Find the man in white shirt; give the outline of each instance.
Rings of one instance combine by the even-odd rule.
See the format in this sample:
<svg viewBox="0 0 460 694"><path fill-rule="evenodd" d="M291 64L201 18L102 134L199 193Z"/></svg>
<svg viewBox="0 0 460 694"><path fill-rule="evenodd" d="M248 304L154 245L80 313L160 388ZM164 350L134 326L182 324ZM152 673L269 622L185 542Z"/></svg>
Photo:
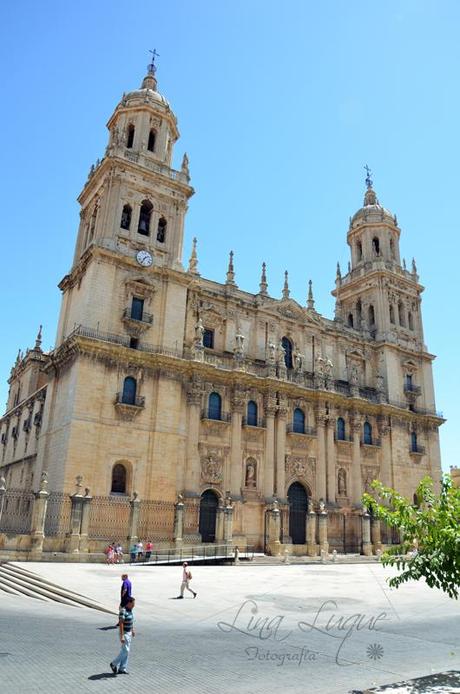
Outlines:
<svg viewBox="0 0 460 694"><path fill-rule="evenodd" d="M189 570L187 562L183 562L183 570L181 588L180 595L177 599L184 599L184 593L185 589L192 593L195 599L198 594L190 588L189 583L191 581L192 577L191 571Z"/></svg>

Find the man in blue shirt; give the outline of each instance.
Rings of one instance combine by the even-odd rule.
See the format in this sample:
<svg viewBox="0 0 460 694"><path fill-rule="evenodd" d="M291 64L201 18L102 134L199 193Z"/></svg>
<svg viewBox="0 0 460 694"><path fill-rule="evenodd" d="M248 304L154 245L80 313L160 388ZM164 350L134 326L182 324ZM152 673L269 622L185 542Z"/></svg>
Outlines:
<svg viewBox="0 0 460 694"><path fill-rule="evenodd" d="M131 582L128 577L128 574L124 573L121 577L122 581L121 592L120 607L124 607L131 596L132 592L132 586Z"/></svg>
<svg viewBox="0 0 460 694"><path fill-rule="evenodd" d="M133 610L135 603L134 597L130 597L127 601L126 606L120 606L119 619L119 631L121 644L121 648L117 657L109 664L114 674L129 674L127 670L128 661L132 638L135 636Z"/></svg>

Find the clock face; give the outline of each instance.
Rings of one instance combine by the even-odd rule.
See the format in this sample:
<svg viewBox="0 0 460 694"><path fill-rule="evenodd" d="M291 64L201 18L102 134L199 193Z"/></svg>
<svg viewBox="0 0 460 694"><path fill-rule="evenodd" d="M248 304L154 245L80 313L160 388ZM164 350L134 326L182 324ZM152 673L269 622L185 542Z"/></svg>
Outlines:
<svg viewBox="0 0 460 694"><path fill-rule="evenodd" d="M144 267L148 267L152 265L153 261L152 255L147 251L144 250L140 250L136 255L137 262L142 266Z"/></svg>

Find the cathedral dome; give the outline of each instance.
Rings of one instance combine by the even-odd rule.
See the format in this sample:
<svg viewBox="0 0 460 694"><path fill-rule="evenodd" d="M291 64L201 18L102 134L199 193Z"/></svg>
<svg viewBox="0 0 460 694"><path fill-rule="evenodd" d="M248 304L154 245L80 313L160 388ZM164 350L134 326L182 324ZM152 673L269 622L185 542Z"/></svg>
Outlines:
<svg viewBox="0 0 460 694"><path fill-rule="evenodd" d="M351 226L357 226L363 223L377 223L385 221L395 225L395 218L392 212L381 206L375 192L371 186L368 186L365 195L363 205L353 216L351 220Z"/></svg>

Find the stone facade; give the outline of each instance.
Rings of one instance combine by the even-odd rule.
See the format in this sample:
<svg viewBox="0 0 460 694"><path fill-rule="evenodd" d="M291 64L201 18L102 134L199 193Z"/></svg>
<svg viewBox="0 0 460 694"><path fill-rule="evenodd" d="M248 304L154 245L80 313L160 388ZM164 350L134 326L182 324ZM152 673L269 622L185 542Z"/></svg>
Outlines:
<svg viewBox="0 0 460 694"><path fill-rule="evenodd" d="M337 265L334 320L316 312L311 283L304 306L290 298L287 272L281 299L269 295L265 264L262 269L259 294L253 295L237 287L232 253L224 284L200 277L195 239L187 270L182 265L184 218L192 191L187 155L179 172L171 168L173 146L179 136L176 119L166 99L158 93L154 66L150 66L140 89L125 94L108 123L109 141L104 158L93 167L80 196L81 218L72 268L60 283L62 302L55 349L46 354L41 350L41 333L34 348L18 358L11 372L7 411L0 423L0 471L8 487L37 493L45 472L49 490L68 496L75 491L75 478L81 478L89 496L151 500L159 514L180 495L184 502L183 541L201 541L206 522L201 495L210 490L215 494L215 540L231 532L234 542L266 547L280 542L290 546L297 517L306 523L305 539L295 543L296 552L314 552L322 546L355 551L361 541L361 494L376 477L411 498L420 479L428 473L437 481L441 473L438 431L444 419L436 413L432 373L433 358L423 343L420 282L414 261L408 270L398 256L400 231L396 217L379 204L369 177L363 206L350 220L347 239L352 257L345 275ZM295 483L303 487L308 507L302 516L293 515ZM160 539L173 541L174 521L168 506ZM324 532L322 514L330 519Z"/></svg>

